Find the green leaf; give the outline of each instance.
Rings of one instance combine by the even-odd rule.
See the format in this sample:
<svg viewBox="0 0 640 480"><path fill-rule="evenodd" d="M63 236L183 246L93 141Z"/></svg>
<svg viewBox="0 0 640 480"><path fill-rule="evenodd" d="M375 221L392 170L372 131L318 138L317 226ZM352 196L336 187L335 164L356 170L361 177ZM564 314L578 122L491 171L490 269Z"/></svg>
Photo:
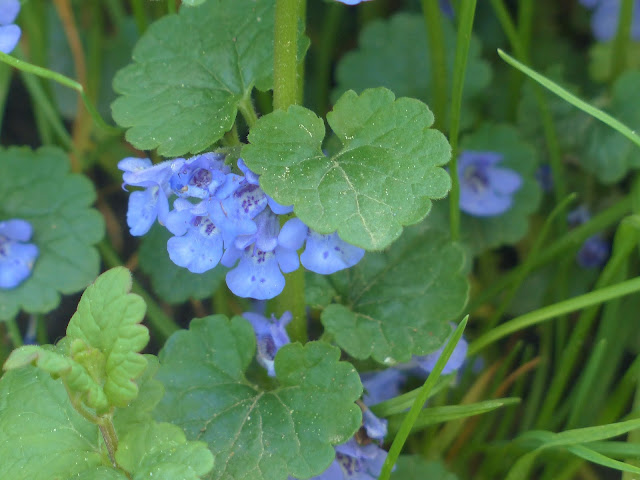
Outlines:
<svg viewBox="0 0 640 480"><path fill-rule="evenodd" d="M68 478L76 478L88 480L117 480L155 478L171 480L196 479L210 471L213 464L213 456L204 443L186 441L184 434L177 426L153 423L148 415L143 419L135 418L133 429L126 434L118 429L120 441L116 455L119 467L123 468L134 475L128 476L121 470L113 468L100 437L98 426L90 422L74 410L63 385L41 370L31 367L8 371L0 380L0 433L0 478L15 480L44 480Z"/></svg>
<svg viewBox="0 0 640 480"><path fill-rule="evenodd" d="M462 138L461 143L461 150L490 151L503 154L503 159L497 166L510 169L520 174L523 182L521 188L514 193L512 207L501 215L489 217L477 217L461 212L461 241L467 245L473 254L505 244L514 244L525 236L529 227L528 216L536 211L541 199L541 189L535 177L537 162L535 151L519 137L518 131L512 127L505 125L484 124L477 131ZM440 231L449 231L449 202L437 202L427 221Z"/></svg>
<svg viewBox="0 0 640 480"><path fill-rule="evenodd" d="M210 0L196 7L181 9L179 15L169 15L150 25L133 50L133 63L118 72L114 79L114 90L121 95L112 105L113 117L118 124L129 129L126 134L127 140L141 150L158 148L158 153L165 156L176 156L202 151L222 137L233 125L241 102L249 99L254 85L263 91L272 87L273 62L274 0ZM300 44L300 59L309 43L303 40Z"/></svg>
<svg viewBox="0 0 640 480"><path fill-rule="evenodd" d="M24 346L12 352L4 365L4 369L14 369L33 363L56 377L62 377L69 391L80 395L79 399L99 415L107 412L110 408L127 406L138 394L138 386L134 381L146 368L147 360L138 352L148 344L149 336L147 328L139 324L144 317L145 305L141 297L129 293L132 282L130 272L123 267L117 267L102 274L83 293L76 312L71 319L67 328L67 334L56 347Z"/></svg>
<svg viewBox="0 0 640 480"><path fill-rule="evenodd" d="M290 475L301 479L319 474L328 467L335 455L332 445L344 442L360 427L361 411L353 402L363 393L357 373L349 363L339 361L340 350L320 342L286 345L278 351L275 361L277 387L267 391L249 381L244 374L255 353L255 334L247 321L239 317L228 320L223 315L192 320L189 331L176 332L167 342L160 355L161 365L158 378L165 385L166 394L156 411L156 418L178 425L185 430L188 439L205 440L216 456L216 464L210 478L229 480L284 480Z"/></svg>
<svg viewBox="0 0 640 480"><path fill-rule="evenodd" d="M387 252L367 254L358 265L330 277L334 287L341 296L342 304L331 304L323 311L321 319L327 331L333 335L337 344L349 354L358 359L372 358L378 362L389 365L410 360L411 356L428 354L441 347L451 332L450 322L461 313L467 301L469 286L463 270L465 260L463 251L460 246L449 241L448 236L428 229L425 223L406 230L404 235Z"/></svg>
<svg viewBox="0 0 640 480"><path fill-rule="evenodd" d="M15 480L48 480L54 478L70 478L85 471L92 471L104 463L104 455L99 444L99 435L97 426L93 425L72 408L62 383L54 380L46 373L32 367L28 367L7 372L0 380L0 454L0 478ZM124 476L85 476L85 478L116 479L124 479Z"/></svg>
<svg viewBox="0 0 640 480"><path fill-rule="evenodd" d="M60 301L60 294L69 294L77 292L93 281L99 272L100 259L96 249L92 246L104 236L104 222L100 214L89 206L95 201L95 191L91 182L82 175L69 173L68 155L58 148L45 147L35 151L25 148L0 149L0 221L19 218L31 222L34 232L31 240L40 250L31 274L22 284L11 290L0 289L0 321L14 318L20 309L33 313L45 313L56 307Z"/></svg>
<svg viewBox="0 0 640 480"><path fill-rule="evenodd" d="M202 274L195 274L174 264L170 259L167 252L167 242L171 235L166 229L157 224L152 227L151 231L143 237L139 251L139 260L141 269L149 275L153 289L164 301L175 304L183 303L191 298L200 299L210 297L217 290L224 279L227 269L220 265Z"/></svg>
<svg viewBox="0 0 640 480"><path fill-rule="evenodd" d="M427 106L416 100L408 98L395 99L393 92L383 88L366 90L359 96L352 91L345 93L327 116L328 123L342 142L342 150L329 158L324 155L321 148L325 133L324 122L311 111L299 106L291 106L287 112L279 110L261 118L250 132L248 145L243 148L242 156L249 167L259 175L262 188L283 205L293 205L297 216L311 228L322 234L337 232L344 241L368 250L382 250L401 234L403 226L418 223L431 209L431 198L443 198L450 187L450 178L441 166L450 159L450 148L444 136L438 131L428 128L433 122L433 116Z"/></svg>
<svg viewBox="0 0 640 480"><path fill-rule="evenodd" d="M143 355L147 361L147 367L143 373L136 381L139 390L138 395L126 408L116 409L113 419L114 425L119 435L125 434L142 424L150 423L152 420L152 413L157 404L160 402L164 394L164 388L162 384L154 378L157 373L159 366L158 358L152 355Z"/></svg>
<svg viewBox="0 0 640 480"><path fill-rule="evenodd" d="M92 377L100 379L103 384L103 389L110 406L124 407L138 395L138 386L133 380L141 375L147 365L146 359L139 352L148 344L149 336L148 329L140 324L146 309L144 301L137 295L129 293L132 283L130 272L123 267L117 267L102 274L83 293L76 312L71 319L67 328L67 338L69 342L71 356L92 372Z"/></svg>
<svg viewBox="0 0 640 480"><path fill-rule="evenodd" d="M607 126L593 119L590 128L586 129L584 146L581 157L581 161L585 168L595 174L601 182L609 184L619 181L632 169L640 168L640 157L637 146L619 133ZM618 120L631 128L636 130L640 128L640 105L638 101L637 88L640 83L640 71L631 71L622 75L614 84L609 106L606 111Z"/></svg>
<svg viewBox="0 0 640 480"><path fill-rule="evenodd" d="M357 50L347 53L338 64L336 73L337 86L332 95L334 101L344 92L350 89L360 92L367 88L384 86L393 91L396 95L417 98L429 104L434 103L433 94L430 53L424 19L420 14L399 13L388 20L380 20L369 23L361 32ZM470 125L474 119L474 110L470 101L480 93L489 83L491 71L487 63L480 59L481 46L477 38L471 37L461 116L463 127ZM452 86L452 76L456 44L456 33L449 19L442 19L442 26L445 42L448 85ZM451 102L449 97L446 105L450 106ZM448 119L444 119L444 124L448 125Z"/></svg>
<svg viewBox="0 0 640 480"><path fill-rule="evenodd" d="M94 379L86 367L63 353L52 351L51 347L46 347L27 345L13 351L3 366L3 370L12 370L32 364L49 373L55 378L63 378L67 387L70 391L79 393L83 402L98 411L106 411L109 407L109 401L104 392L100 383Z"/></svg>
<svg viewBox="0 0 640 480"><path fill-rule="evenodd" d="M446 466L442 462L438 461L428 460L418 455L403 455L398 458L395 469L391 475L391 480L457 480L457 476L447 470Z"/></svg>
<svg viewBox="0 0 640 480"><path fill-rule="evenodd" d="M124 436L120 442L115 456L118 465L133 474L131 479L138 480L150 478L161 480L196 480L210 472L214 464L214 458L204 442L187 442L184 433L179 427L166 423L142 424Z"/></svg>

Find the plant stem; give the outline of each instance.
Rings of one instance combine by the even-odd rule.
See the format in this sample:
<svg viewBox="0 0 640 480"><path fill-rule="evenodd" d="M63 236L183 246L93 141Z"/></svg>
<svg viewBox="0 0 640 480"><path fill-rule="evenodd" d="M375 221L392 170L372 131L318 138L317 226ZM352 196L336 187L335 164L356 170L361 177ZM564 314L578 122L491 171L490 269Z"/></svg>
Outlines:
<svg viewBox="0 0 640 480"><path fill-rule="evenodd" d="M301 0L276 0L275 17L274 62L274 109L286 110L289 106L297 103L298 95L297 64L298 28L298 15L301 10L300 4Z"/></svg>
<svg viewBox="0 0 640 480"><path fill-rule="evenodd" d="M445 51L446 48L444 35L442 27L442 16L440 11L439 0L421 0L429 47L429 54L431 62L431 84L432 88L428 95L432 98L432 107L435 119L434 128L441 129L445 122L445 115L447 96L448 73L447 69Z"/></svg>
<svg viewBox="0 0 640 480"><path fill-rule="evenodd" d="M287 110L289 106L297 103L299 98L298 67L297 63L298 25L299 17L305 10L301 4L304 0L276 0L274 54L274 109ZM285 286L283 292L268 303L268 312L281 316L286 310L292 313L293 319L288 328L292 341L306 342L308 338L307 333L306 305L304 293L304 269L300 268L296 271L285 275Z"/></svg>
<svg viewBox="0 0 640 480"><path fill-rule="evenodd" d="M255 110L250 96L247 96L239 103L238 108L248 127L251 128L254 126L258 119L257 114Z"/></svg>
<svg viewBox="0 0 640 480"><path fill-rule="evenodd" d="M463 0L460 10L460 20L456 44L456 52L452 84L452 99L451 103L449 136L452 152L452 157L449 166L452 183L450 195L450 219L451 237L453 241L459 240L460 216L460 209L459 204L460 190L457 167L458 139L460 124L460 116L467 61L476 5L476 0Z"/></svg>
<svg viewBox="0 0 640 480"><path fill-rule="evenodd" d="M111 461L114 468L118 468L115 458L115 452L117 451L118 441L117 435L112 421L109 416L100 416L99 419L98 426L105 442L106 447Z"/></svg>
<svg viewBox="0 0 640 480"><path fill-rule="evenodd" d="M17 348L23 345L22 337L15 318L10 319L5 322L7 330L8 335L12 343L14 348Z"/></svg>

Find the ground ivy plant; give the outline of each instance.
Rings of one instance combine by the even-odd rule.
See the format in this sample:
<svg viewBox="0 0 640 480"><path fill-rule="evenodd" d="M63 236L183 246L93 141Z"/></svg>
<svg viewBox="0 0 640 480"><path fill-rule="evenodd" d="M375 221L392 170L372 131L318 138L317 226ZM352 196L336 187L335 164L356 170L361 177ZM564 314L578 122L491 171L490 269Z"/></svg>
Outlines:
<svg viewBox="0 0 640 480"><path fill-rule="evenodd" d="M97 2L0 0L0 329L0 479L349 480L596 478L604 469L617 470L628 480L640 474L637 307L640 200L638 113L640 6L636 0L533 1L249 0L112 0Z"/></svg>

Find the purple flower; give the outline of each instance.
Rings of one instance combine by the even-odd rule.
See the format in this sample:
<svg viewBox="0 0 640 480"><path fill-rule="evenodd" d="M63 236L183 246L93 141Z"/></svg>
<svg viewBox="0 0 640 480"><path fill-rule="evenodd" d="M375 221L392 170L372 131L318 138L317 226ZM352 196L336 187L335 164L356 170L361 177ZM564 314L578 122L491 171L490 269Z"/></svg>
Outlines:
<svg viewBox="0 0 640 480"><path fill-rule="evenodd" d="M365 392L363 396L363 401L365 405L370 406L394 398L400 394L400 389L406 381L408 377L407 373L401 370L394 368L389 368L381 371L361 373L360 376Z"/></svg>
<svg viewBox="0 0 640 480"><path fill-rule="evenodd" d="M278 244L292 250L299 250L306 241L306 248L300 256L300 261L305 268L318 274L331 274L355 265L361 260L365 252L362 248L356 247L345 242L335 233L327 235L321 235L308 228L301 220L296 218L288 220L283 226L278 238Z"/></svg>
<svg viewBox="0 0 640 480"><path fill-rule="evenodd" d="M21 36L21 29L14 22L20 10L21 5L19 0L0 0L0 51L7 54L11 53L16 46Z"/></svg>
<svg viewBox="0 0 640 480"><path fill-rule="evenodd" d="M251 324L255 332L257 344L257 360L267 371L269 376L275 376L275 368L274 361L277 351L283 346L291 342L285 328L292 319L291 313L287 311L278 320L273 313L269 319L260 314L249 312L243 313L243 317L247 319Z"/></svg>
<svg viewBox="0 0 640 480"><path fill-rule="evenodd" d="M610 244L599 235L597 234L588 238L583 244L577 254L576 259L577 263L584 269L598 268L604 265L608 259L610 254Z"/></svg>
<svg viewBox="0 0 640 480"><path fill-rule="evenodd" d="M238 159L238 167L243 175L233 174L220 155L213 153L206 153L186 159L179 158L154 165L150 160L131 157L121 160L117 166L123 173L123 188L129 185L144 188L130 194L127 221L132 235L139 236L148 232L156 219L175 235L168 241L167 248L170 258L176 265L187 268L193 273L202 273L220 264L233 268L226 276L228 286L235 295L261 300L273 298L281 292L285 283L283 273L289 273L300 267L300 259L306 267L315 272L329 274L353 265L363 257L364 251L341 240L336 234L321 235L311 231L300 221L288 223L281 241L279 215L292 213L293 207L279 204L261 189L258 176L248 168L242 159ZM299 258L297 251L306 242L306 249ZM171 211L168 200L177 196Z"/></svg>
<svg viewBox="0 0 640 480"><path fill-rule="evenodd" d="M172 191L177 195L183 197L190 197L203 199L212 197L221 186L225 184L227 179L226 175L231 170L224 164L223 157L214 153L206 153L191 158L185 161L181 166L170 178L170 186Z"/></svg>
<svg viewBox="0 0 640 480"><path fill-rule="evenodd" d="M585 240L576 256L576 261L581 267L586 269L597 268L603 266L609 258L610 252L610 244L599 234L595 234ZM567 221L570 228L574 228L585 223L591 219L591 213L586 205L581 205L567 214Z"/></svg>
<svg viewBox="0 0 640 480"><path fill-rule="evenodd" d="M462 337L461 337L448 360L441 373L441 375L447 375L456 371L461 368L466 358L468 347L468 342ZM414 356L410 363L429 373L434 369L437 361L438 361L444 350L445 344L440 349L430 354L423 356ZM446 344L449 339L447 339Z"/></svg>
<svg viewBox="0 0 640 480"><path fill-rule="evenodd" d="M551 168L549 164L540 165L535 174L536 179L540 185L544 192L551 192L553 189L553 181L552 172Z"/></svg>
<svg viewBox="0 0 640 480"><path fill-rule="evenodd" d="M30 223L24 220L18 219L6 220L0 223L0 288L5 289L11 289L16 287L22 283L30 275L39 253L38 247L31 243L27 243L31 238L33 231Z"/></svg>
<svg viewBox="0 0 640 480"><path fill-rule="evenodd" d="M220 232L207 216L194 215L188 223L186 234L182 236L175 236L169 239L167 243L167 250L172 261L177 265L186 268L193 273L203 273L215 267L219 262L223 253L223 244L222 237Z"/></svg>
<svg viewBox="0 0 640 480"><path fill-rule="evenodd" d="M591 214L588 208L584 205L580 205L580 206L573 210L568 213L567 217L567 221L569 228L574 228L579 226L585 223L591 219Z"/></svg>
<svg viewBox="0 0 640 480"><path fill-rule="evenodd" d="M285 281L282 272L289 273L299 268L299 261L296 251L279 245L277 239L279 228L278 218L269 208L255 218L256 231L253 235L237 236L233 246L228 247L222 259L222 264L230 268L239 260L238 266L226 274L227 284L232 292L241 297L248 297L260 300L270 299L278 295L284 289Z"/></svg>
<svg viewBox="0 0 640 480"><path fill-rule="evenodd" d="M352 438L347 442L341 445L334 447L336 451L336 458L325 472L320 475L313 477L309 480L376 480L379 476L383 465L387 455L387 452L374 443L363 445L358 444L356 440ZM295 480L290 477L290 480Z"/></svg>
<svg viewBox="0 0 640 480"><path fill-rule="evenodd" d="M460 183L460 209L469 215L483 217L500 215L511 208L513 194L522 186L522 180L519 174L509 169L495 166L503 159L502 154L494 152L464 151L458 156L458 176Z"/></svg>
<svg viewBox="0 0 640 480"><path fill-rule="evenodd" d="M154 166L148 158L142 159L129 156L118 163L118 168L123 171L123 188L128 185L146 188L144 190L132 192L129 198L127 221L132 236L141 236L147 233L157 218L163 224L169 211L168 202L168 183L174 168L178 168L184 159L177 162L166 161Z"/></svg>
<svg viewBox="0 0 640 480"><path fill-rule="evenodd" d="M231 245L237 236L254 234L258 229L253 219L267 207L268 201L266 196L259 186L243 181L231 195L221 200L214 200L209 203L209 211L212 221L221 229L226 246Z"/></svg>
<svg viewBox="0 0 640 480"><path fill-rule="evenodd" d="M607 41L613 39L616 33L618 28L620 9L621 4L620 0L580 0L580 3L587 8L594 10L592 16L591 25L594 36L598 41ZM640 0L635 0L633 10L633 14L631 28L631 36L633 40L640 40Z"/></svg>
<svg viewBox="0 0 640 480"><path fill-rule="evenodd" d="M370 439L377 440L380 442L382 442L387 433L388 420L384 419L381 419L375 416L368 408L363 408L363 427L367 435Z"/></svg>

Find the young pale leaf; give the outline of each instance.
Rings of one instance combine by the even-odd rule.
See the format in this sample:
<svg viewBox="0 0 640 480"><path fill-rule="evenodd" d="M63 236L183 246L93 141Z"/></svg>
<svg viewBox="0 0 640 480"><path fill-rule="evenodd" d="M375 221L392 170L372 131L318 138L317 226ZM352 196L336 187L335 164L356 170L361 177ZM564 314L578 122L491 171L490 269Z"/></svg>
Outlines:
<svg viewBox="0 0 640 480"><path fill-rule="evenodd" d="M70 346L70 356L92 372L92 376L103 382L103 390L111 406L124 407L138 395L138 387L134 381L146 369L147 361L139 352L145 347L149 340L148 329L140 324L144 316L146 307L142 298L137 295L129 293L132 282L130 272L123 267L117 267L102 274L83 293L76 312L71 319L67 328L67 340Z"/></svg>
<svg viewBox="0 0 640 480"><path fill-rule="evenodd" d="M467 301L469 286L463 270L465 256L460 246L449 241L446 235L429 230L423 224L409 229L392 248L383 253L367 254L357 266L331 276L334 288L338 291L343 304L330 304L323 312L321 319L327 331L333 335L338 345L355 358L364 359L371 357L378 362L389 365L410 360L411 356L428 354L441 347L451 332L450 322L460 314Z"/></svg>
<svg viewBox="0 0 640 480"><path fill-rule="evenodd" d="M95 201L95 191L90 181L82 175L69 173L69 163L67 154L58 148L45 147L35 151L25 148L0 149L0 221L19 219L28 221L33 228L33 235L30 241L38 247L39 253L30 276L23 283L10 290L0 289L0 321L11 319L22 309L28 312L43 313L55 308L60 303L60 294L76 293L91 282L99 272L100 262L99 255L93 246L104 236L104 222L100 214L89 206Z"/></svg>
<svg viewBox="0 0 640 480"><path fill-rule="evenodd" d="M161 480L196 480L210 472L214 464L213 454L209 450L204 442L190 442L186 440L184 433L179 427L166 423L151 423L140 425L131 431L121 439L115 456L118 465L133 474L133 480L151 478Z"/></svg>
<svg viewBox="0 0 640 480"><path fill-rule="evenodd" d="M62 353L56 352L49 348L31 345L18 348L13 351L3 366L3 370L11 370L32 364L49 373L55 378L62 378L70 391L79 394L82 401L89 406L99 411L106 411L109 407L109 402L99 383L94 379L83 365Z"/></svg>
<svg viewBox="0 0 640 480"><path fill-rule="evenodd" d="M478 217L461 211L461 240L474 254L505 244L514 244L525 236L529 227L528 216L536 211L542 197L540 185L535 178L537 163L535 152L532 147L523 141L513 127L505 125L485 124L476 131L462 138L460 150L481 151L488 151L502 154L503 158L497 167L509 169L520 175L523 185L513 194L511 207L501 215ZM445 232L449 232L449 201L437 203L427 221L435 227Z"/></svg>
<svg viewBox="0 0 640 480"><path fill-rule="evenodd" d="M403 226L417 223L430 211L432 198L443 198L450 187L450 179L442 166L450 159L450 147L443 134L429 127L433 122L433 116L428 107L418 100L407 98L396 99L392 92L383 88L365 90L359 97L352 91L346 92L327 116L328 123L341 141L342 149L331 157L324 156L321 148L325 133L324 122L311 111L295 105L287 111L276 111L261 118L249 134L250 144L243 148L242 155L248 166L260 176L261 188L283 205L293 205L297 216L311 228L322 234L337 232L348 243L370 250L383 250L401 234Z"/></svg>
<svg viewBox="0 0 640 480"><path fill-rule="evenodd" d="M360 92L367 88L383 86L389 88L399 96L406 96L419 99L431 105L434 101L433 94L430 49L423 15L401 13L388 20L379 20L367 24L360 35L358 49L345 55L338 64L336 73L337 86L332 95L334 101L344 92L350 89ZM488 63L480 59L481 47L479 41L473 36L470 41L466 80L465 79L462 115L463 126L471 124L474 118L474 112L470 100L478 95L489 83L491 73ZM456 45L456 33L449 19L443 19L441 24L444 37L448 83L451 87ZM443 124L448 125L448 119L437 119Z"/></svg>
<svg viewBox="0 0 640 480"><path fill-rule="evenodd" d="M99 434L97 426L93 425L72 408L63 384L52 379L50 375L33 367L27 367L6 372L0 380L0 473L0 478L15 480L46 480L54 478L71 478L84 472L95 472L98 466L103 465L104 455L99 444ZM119 479L125 480L126 476L94 476L86 475L79 478Z"/></svg>
<svg viewBox="0 0 640 480"><path fill-rule="evenodd" d="M227 269L220 264L213 269L201 274L190 273L187 269L179 267L172 262L167 254L167 242L171 235L167 230L159 225L154 225L150 231L142 239L139 254L140 268L149 275L154 290L160 298L170 303L181 303L186 301L190 298L201 299L211 296L224 280Z"/></svg>
<svg viewBox="0 0 640 480"><path fill-rule="evenodd" d="M591 125L586 131L583 153L580 157L583 165L603 182L609 184L620 180L632 169L640 169L640 157L637 146L618 132L594 119ZM640 82L640 72L635 71L625 73L614 84L608 113L631 128L636 129L640 128L640 111L637 93Z"/></svg>
<svg viewBox="0 0 640 480"><path fill-rule="evenodd" d="M290 475L301 479L319 474L328 467L335 455L332 445L345 442L360 426L361 412L354 402L363 392L357 373L349 363L339 361L340 350L323 343L289 344L279 350L275 360L278 387L268 392L248 381L244 373L255 354L255 335L249 323L238 316L229 321L225 316L217 315L191 321L190 330L176 333L167 342L160 355L161 365L158 378L165 386L166 394L156 410L156 418L178 425L186 432L187 438L206 441L216 456L216 463L211 478L229 480L284 480Z"/></svg>
<svg viewBox="0 0 640 480"><path fill-rule="evenodd" d="M181 9L179 14L166 16L151 25L139 41L133 52L133 63L118 72L114 80L114 90L122 95L112 105L113 117L118 124L129 128L126 139L139 149L157 149L162 156L174 156L200 152L221 138L233 126L240 102L249 97L254 85L263 90L271 88L273 71L274 0L215 0L194 7ZM300 49L303 53L308 43L303 41Z"/></svg>

